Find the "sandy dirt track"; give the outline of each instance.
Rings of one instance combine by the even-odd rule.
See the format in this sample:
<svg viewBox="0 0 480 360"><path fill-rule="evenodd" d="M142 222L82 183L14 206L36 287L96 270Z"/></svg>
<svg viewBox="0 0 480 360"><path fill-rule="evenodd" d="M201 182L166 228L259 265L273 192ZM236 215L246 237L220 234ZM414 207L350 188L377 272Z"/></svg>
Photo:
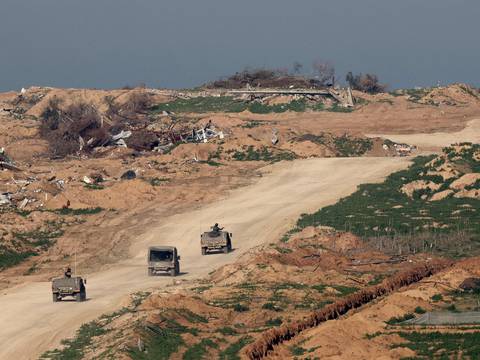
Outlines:
<svg viewBox="0 0 480 360"><path fill-rule="evenodd" d="M327 159L313 159L278 163L268 168L268 172L253 185L233 191L227 198L193 211L166 218L157 218L152 213L151 224L144 234L133 239L131 258L105 271L88 276L87 293L88 301L83 303L67 302L55 303L51 302L50 283L44 282L27 284L5 291L0 297L0 344L0 359L35 359L44 351L59 344L59 340L73 335L80 325L120 306L129 293L154 287L160 287L173 283L170 277L146 277L146 248L150 245L176 245L181 255L181 266L182 276L176 279L191 279L205 275L213 269L233 261L244 252L254 246L274 241L292 226L301 213L310 212L332 203L354 191L357 185L367 182L379 181L387 175L408 165L409 160L404 158L331 158ZM220 254L201 256L199 244L199 233L216 221L234 233L233 244L235 251L227 255Z"/></svg>
<svg viewBox="0 0 480 360"><path fill-rule="evenodd" d="M417 146L422 151L437 151L446 146L455 143L467 142L480 143L480 119L476 119L468 122L465 128L457 132L449 133L439 132L424 134L408 134L404 135L394 134L372 134L366 135L372 137L380 137L387 138L395 142L412 144Z"/></svg>

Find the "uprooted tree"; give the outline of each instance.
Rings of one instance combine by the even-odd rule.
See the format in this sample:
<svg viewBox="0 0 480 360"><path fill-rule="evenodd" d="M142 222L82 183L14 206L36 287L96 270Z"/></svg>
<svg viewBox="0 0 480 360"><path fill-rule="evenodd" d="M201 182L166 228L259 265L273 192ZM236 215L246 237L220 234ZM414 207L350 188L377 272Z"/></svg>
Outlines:
<svg viewBox="0 0 480 360"><path fill-rule="evenodd" d="M148 110L151 106L151 98L145 91L132 91L124 103L117 103L113 97L106 97L104 100L108 109L102 114L95 105L82 101L65 106L59 98L52 97L41 115L40 135L48 141L51 155L60 158L83 151L88 151L100 146L108 145L113 135L123 130L134 128L139 129L145 127L148 119ZM153 135L144 133L140 134L134 133L127 141L127 145L137 150L143 150L149 147L147 143L154 143Z"/></svg>
<svg viewBox="0 0 480 360"><path fill-rule="evenodd" d="M355 75L350 71L346 76L346 80L352 89L360 91L371 94L373 94L385 92L387 85L380 83L377 75L373 74L359 74Z"/></svg>
<svg viewBox="0 0 480 360"><path fill-rule="evenodd" d="M108 132L102 125L102 119L97 109L90 104L81 102L69 105L64 110L60 106L62 102L57 98L52 98L45 109L41 116L42 120L40 128L40 134L49 142L51 154L55 157L63 157L67 155L75 153L84 148L92 148L100 145L108 140ZM87 144L84 139L88 139Z"/></svg>

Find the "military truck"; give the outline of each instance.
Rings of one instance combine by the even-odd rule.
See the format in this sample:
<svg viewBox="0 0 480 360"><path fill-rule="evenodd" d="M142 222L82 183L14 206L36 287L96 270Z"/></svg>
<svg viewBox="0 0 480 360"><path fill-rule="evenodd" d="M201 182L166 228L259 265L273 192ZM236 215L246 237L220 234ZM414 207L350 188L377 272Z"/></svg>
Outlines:
<svg viewBox="0 0 480 360"><path fill-rule="evenodd" d="M224 253L229 253L232 249L232 242L231 244L232 233L225 231L219 231L211 230L213 231L208 231L201 234L201 251L202 255L206 255L208 251L215 250L220 250Z"/></svg>
<svg viewBox="0 0 480 360"><path fill-rule="evenodd" d="M68 296L75 298L76 302L81 302L86 300L86 290L85 286L87 281L78 276L73 276L71 277L67 277L57 278L52 280L52 292L53 302L56 302Z"/></svg>
<svg viewBox="0 0 480 360"><path fill-rule="evenodd" d="M180 273L180 269L179 264L180 257L176 248L171 246L151 246L148 251L148 275L151 276L155 275L160 272L166 272L170 274L170 276L176 276Z"/></svg>

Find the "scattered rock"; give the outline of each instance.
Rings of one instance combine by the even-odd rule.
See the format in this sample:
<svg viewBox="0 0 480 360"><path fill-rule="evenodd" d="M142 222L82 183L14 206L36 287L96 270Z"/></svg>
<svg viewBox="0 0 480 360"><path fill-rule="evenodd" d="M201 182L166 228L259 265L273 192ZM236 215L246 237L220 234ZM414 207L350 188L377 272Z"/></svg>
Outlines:
<svg viewBox="0 0 480 360"><path fill-rule="evenodd" d="M85 184L93 184L94 182L94 180L87 176L84 176L82 180Z"/></svg>

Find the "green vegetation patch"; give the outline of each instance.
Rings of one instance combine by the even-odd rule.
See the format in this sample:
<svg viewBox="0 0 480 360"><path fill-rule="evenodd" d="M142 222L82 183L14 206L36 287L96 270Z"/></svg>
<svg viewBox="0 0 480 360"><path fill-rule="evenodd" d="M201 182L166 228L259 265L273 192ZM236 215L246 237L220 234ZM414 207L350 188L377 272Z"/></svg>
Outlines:
<svg viewBox="0 0 480 360"><path fill-rule="evenodd" d="M148 182L153 186L159 186L165 183L170 181L170 179L166 178L161 178L155 177L148 180Z"/></svg>
<svg viewBox="0 0 480 360"><path fill-rule="evenodd" d="M306 352L307 354L307 349L304 348L300 346L296 345L295 345L290 348L291 355L292 354L294 356L300 356L305 354Z"/></svg>
<svg viewBox="0 0 480 360"><path fill-rule="evenodd" d="M414 310L415 313L418 314L422 314L426 313L426 310L419 306L417 306Z"/></svg>
<svg viewBox="0 0 480 360"><path fill-rule="evenodd" d="M458 332L454 333L450 332L400 332L397 334L409 342L395 345L392 347L406 347L416 352L416 359L480 359L480 332Z"/></svg>
<svg viewBox="0 0 480 360"><path fill-rule="evenodd" d="M84 188L91 190L101 190L105 189L105 186L101 184L91 183L87 183L89 184L84 184Z"/></svg>
<svg viewBox="0 0 480 360"><path fill-rule="evenodd" d="M64 227L70 225L65 220L61 219L60 221L46 221L42 227L29 231L21 231L12 233L13 238L11 246L0 245L0 271L13 266L17 265L32 256L38 255L40 252L45 250L55 244L56 240L64 234ZM99 213L105 209L99 207L93 208L72 209L68 208L56 209L53 210L49 209L29 211L17 210L16 212L21 216L26 218L35 211L48 212L64 216L70 215L74 216L87 215L91 215ZM0 235L0 243L2 240L2 235Z"/></svg>
<svg viewBox="0 0 480 360"><path fill-rule="evenodd" d="M191 323L208 323L208 319L185 308L181 308L183 309L175 309L175 312L184 318Z"/></svg>
<svg viewBox="0 0 480 360"><path fill-rule="evenodd" d="M340 137L336 137L334 140L336 149L342 157L359 156L364 154L368 151L372 149L373 143L371 139L365 138L353 138L346 135Z"/></svg>
<svg viewBox="0 0 480 360"><path fill-rule="evenodd" d="M341 297L349 295L354 293L359 290L358 289L357 287L352 287L340 285L331 285L332 288L339 292L339 296L341 296Z"/></svg>
<svg viewBox="0 0 480 360"><path fill-rule="evenodd" d="M353 108L345 108L336 104L329 108L325 108L323 103L308 104L304 99L294 100L285 104L279 104L269 105L258 102L248 102L240 100L230 96L209 96L207 97L198 97L187 99L177 99L171 102L158 104L151 109L155 113L165 111L169 111L177 113L201 113L216 112L237 113L248 110L253 113L260 114L277 113L281 113L289 111L296 112L303 112L307 110L320 111L324 110L336 112L352 112ZM251 128L258 125L251 122Z"/></svg>
<svg viewBox="0 0 480 360"><path fill-rule="evenodd" d="M241 112L247 109L246 103L240 100L236 100L232 97L223 96L221 97L198 97L187 99L180 99L167 103L158 104L152 109L155 112L169 111L179 113L195 113L218 112L230 112L234 113Z"/></svg>
<svg viewBox="0 0 480 360"><path fill-rule="evenodd" d="M421 197L423 193L417 193L411 198L400 191L402 186L415 180L432 180L431 176L426 175L426 164L435 157L433 156L415 158L413 164L407 169L391 174L382 184L361 184L356 192L333 205L325 207L314 213L302 215L296 226L298 230L311 226L326 225L341 231L349 231L364 238L369 243L380 250L395 252L431 252L454 257L470 256L480 253L480 200L475 199L450 197L437 201L426 201ZM475 170L480 164L471 160L471 154L462 154L464 165ZM441 185L448 188L448 183Z"/></svg>
<svg viewBox="0 0 480 360"><path fill-rule="evenodd" d="M218 344L211 340L206 338L204 338L198 343L189 348L184 354L183 357L184 360L199 360L204 359L205 355L207 355L209 351L209 348L217 349L218 348Z"/></svg>
<svg viewBox="0 0 480 360"><path fill-rule="evenodd" d="M286 160L290 161L296 159L296 154L292 152L283 150L283 151L276 150L272 151L267 147L264 146L259 149L254 148L254 146L249 146L243 151L235 151L232 156L234 160L239 161L265 161L274 163L279 161Z"/></svg>
<svg viewBox="0 0 480 360"><path fill-rule="evenodd" d="M81 326L79 330L78 330L74 339L63 340L62 343L63 348L45 352L39 359L64 360L79 360L83 358L85 351L92 343L94 337L105 334L108 330L104 329L97 321L93 321Z"/></svg>
<svg viewBox="0 0 480 360"><path fill-rule="evenodd" d="M415 318L415 315L411 313L408 313L404 315L399 317L393 317L386 321L387 324L392 325L398 324L411 319Z"/></svg>
<svg viewBox="0 0 480 360"><path fill-rule="evenodd" d="M373 141L368 138L353 137L346 134L341 136L337 136L330 134L323 133L318 135L314 134L305 134L295 139L295 141L309 141L319 145L324 145L336 152L338 157L348 157L361 156L373 148Z"/></svg>
<svg viewBox="0 0 480 360"><path fill-rule="evenodd" d="M229 336L233 336L237 335L237 331L231 327L225 326L226 327L219 328L217 331L222 334L225 335Z"/></svg>
<svg viewBox="0 0 480 360"><path fill-rule="evenodd" d="M240 350L248 344L252 342L253 338L249 336L246 336L241 338L236 342L227 347L225 350L220 353L219 359L222 360L239 360L241 359L239 355Z"/></svg>
<svg viewBox="0 0 480 360"><path fill-rule="evenodd" d="M54 242L54 240L63 235L64 232L61 228L61 223L50 222L48 227L45 230L39 229L27 232L18 232L13 234L15 239L18 240L24 244L30 245L34 247L43 247L45 248L51 246Z"/></svg>
<svg viewBox="0 0 480 360"><path fill-rule="evenodd" d="M266 326L271 327L280 326L283 322L282 318L278 317L276 318L267 320L265 324Z"/></svg>
<svg viewBox="0 0 480 360"><path fill-rule="evenodd" d="M114 319L128 312L135 310L140 304L150 293L146 292L139 292L132 295L132 301L130 307L125 307L115 312L102 315L97 322L97 320L92 321L81 326L73 339L62 340L62 345L61 349L57 349L45 352L40 357L40 359L59 360L78 360L83 359L86 352L92 345L94 338L105 334L112 330L106 328ZM102 358L101 356L97 358Z"/></svg>
<svg viewBox="0 0 480 360"><path fill-rule="evenodd" d="M5 269L16 265L20 263L30 257L38 254L33 251L28 251L18 252L8 249L4 246L0 246L0 271Z"/></svg>

